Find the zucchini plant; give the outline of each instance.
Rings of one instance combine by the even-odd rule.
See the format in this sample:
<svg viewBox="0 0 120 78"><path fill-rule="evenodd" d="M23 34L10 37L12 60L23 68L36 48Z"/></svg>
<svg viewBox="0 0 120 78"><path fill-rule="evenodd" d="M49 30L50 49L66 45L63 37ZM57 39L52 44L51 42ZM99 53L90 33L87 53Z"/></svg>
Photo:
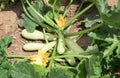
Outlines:
<svg viewBox="0 0 120 78"><path fill-rule="evenodd" d="M0 69L5 72L6 75L0 75L6 78L22 78L27 78L63 78L114 78L114 75L108 74L111 72L111 68L115 66L119 67L119 62L115 63L120 60L120 48L119 43L120 45L119 27L119 23L117 19L119 19L119 5L120 1L117 2L119 3L113 5L106 1L110 1L108 0L81 0L82 4L80 7L86 3L87 1L87 6L83 8L78 10L76 14L69 20L66 20L66 15L68 12L73 1L74 0L70 0L64 11L61 11L60 7L61 5L60 0L32 0L34 1L26 0L21 0L22 5L24 12L24 13L19 24L23 29L21 33L22 37L28 39L33 40L33 42L31 43L26 43L23 47L24 50L29 51L38 50L38 53L34 55L28 56L23 56L7 55L5 50L7 46L10 42L11 40L7 38L8 39L4 38L0 40L0 58ZM98 12L92 13L90 15L92 18L93 19L91 19L86 16L87 20L82 20L85 24L86 29L78 32L74 32L70 33L69 30L72 26L72 25L76 20L79 17L87 11L93 7L97 7L94 9ZM83 35L87 34L90 40L89 45L86 50L80 47L72 38L74 37L78 37ZM9 62L5 63L3 62L8 60L3 58L17 58L15 57L20 58L22 59L18 61L13 65L8 63ZM6 71L6 65L11 66L10 72L9 74L9 69ZM40 40L44 42L39 43L35 43L36 40L40 41ZM98 16L97 18L93 18L93 17L94 16ZM110 71L106 74L107 73L103 71ZM114 64L111 64L111 62L114 62Z"/></svg>

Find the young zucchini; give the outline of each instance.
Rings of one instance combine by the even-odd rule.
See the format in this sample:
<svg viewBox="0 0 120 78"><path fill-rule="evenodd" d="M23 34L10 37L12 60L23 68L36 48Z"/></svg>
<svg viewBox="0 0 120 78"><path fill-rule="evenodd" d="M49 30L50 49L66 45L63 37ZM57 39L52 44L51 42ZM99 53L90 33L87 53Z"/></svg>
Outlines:
<svg viewBox="0 0 120 78"><path fill-rule="evenodd" d="M66 58L67 62L72 66L75 65L76 62L74 57L68 57L70 58Z"/></svg>
<svg viewBox="0 0 120 78"><path fill-rule="evenodd" d="M76 61L74 57L68 57L66 58L65 58L67 62L71 65L75 65ZM66 51L66 53L71 53L71 51Z"/></svg>
<svg viewBox="0 0 120 78"><path fill-rule="evenodd" d="M24 38L33 40L37 40L42 39L40 40L45 40L45 37L46 37L47 40L55 40L56 36L49 33L45 33L45 36L44 36L43 32L36 30L35 31L31 33L29 32L25 29L23 29L21 34Z"/></svg>
<svg viewBox="0 0 120 78"><path fill-rule="evenodd" d="M41 50L46 51L50 50L52 48L56 45L56 41L52 41L52 42L47 43L43 46Z"/></svg>
<svg viewBox="0 0 120 78"><path fill-rule="evenodd" d="M69 49L78 54L81 53L85 52L84 51L77 43L72 40L68 38L66 38L65 41L66 44Z"/></svg>
<svg viewBox="0 0 120 78"><path fill-rule="evenodd" d="M32 51L40 49L44 51L48 51L49 50L53 47L55 46L56 42L57 41L53 41L45 44L43 43L28 43L23 46L23 49L27 51Z"/></svg>
<svg viewBox="0 0 120 78"><path fill-rule="evenodd" d="M23 48L24 50L28 51L32 51L37 50L42 48L45 44L41 43L28 43L24 45Z"/></svg>
<svg viewBox="0 0 120 78"><path fill-rule="evenodd" d="M58 54L63 54L65 51L65 47L63 37L59 32L59 36L57 49Z"/></svg>

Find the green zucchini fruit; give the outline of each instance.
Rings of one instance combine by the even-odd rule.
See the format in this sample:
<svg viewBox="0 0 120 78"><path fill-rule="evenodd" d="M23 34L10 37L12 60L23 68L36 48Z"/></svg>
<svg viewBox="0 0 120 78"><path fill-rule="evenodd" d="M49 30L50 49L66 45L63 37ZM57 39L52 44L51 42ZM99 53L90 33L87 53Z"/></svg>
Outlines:
<svg viewBox="0 0 120 78"><path fill-rule="evenodd" d="M72 40L68 38L66 38L65 41L66 44L69 49L78 54L83 53L84 53L84 51L77 43Z"/></svg>
<svg viewBox="0 0 120 78"><path fill-rule="evenodd" d="M58 39L58 43L57 50L58 54L63 54L65 51L64 40L61 38Z"/></svg>
<svg viewBox="0 0 120 78"><path fill-rule="evenodd" d="M76 61L74 57L69 57L65 58L68 63L72 66L73 65L75 65ZM71 51L66 51L66 53L71 53Z"/></svg>
<svg viewBox="0 0 120 78"><path fill-rule="evenodd" d="M33 30L35 31L31 33L29 32L25 29L23 29L21 34L24 38L34 40L45 40L45 36L47 40L55 40L56 38L56 36L49 33L45 33L45 34L44 36L43 32L37 30Z"/></svg>
<svg viewBox="0 0 120 78"><path fill-rule="evenodd" d="M28 43L23 46L23 49L26 51L32 51L40 49L44 51L47 51L54 47L56 43L56 41L53 41L45 44L43 43Z"/></svg>
<svg viewBox="0 0 120 78"><path fill-rule="evenodd" d="M32 51L37 50L42 48L45 44L41 43L26 43L23 47L24 50L27 51Z"/></svg>
<svg viewBox="0 0 120 78"><path fill-rule="evenodd" d="M47 43L43 46L41 50L46 51L50 50L52 48L56 45L56 41L52 41L52 42Z"/></svg>

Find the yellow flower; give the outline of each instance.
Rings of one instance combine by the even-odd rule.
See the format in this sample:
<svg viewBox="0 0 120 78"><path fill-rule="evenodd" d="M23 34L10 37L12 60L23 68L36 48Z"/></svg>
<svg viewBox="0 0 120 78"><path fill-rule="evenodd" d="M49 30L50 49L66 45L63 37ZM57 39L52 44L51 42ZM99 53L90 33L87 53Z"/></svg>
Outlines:
<svg viewBox="0 0 120 78"><path fill-rule="evenodd" d="M61 13L59 19L55 19L55 21L61 30L62 29L64 28L64 25L66 21L62 16Z"/></svg>
<svg viewBox="0 0 120 78"><path fill-rule="evenodd" d="M30 61L31 59L31 64L43 65L46 66L48 61L48 58L49 54L44 51L41 51L39 48L38 53L37 55L29 56Z"/></svg>

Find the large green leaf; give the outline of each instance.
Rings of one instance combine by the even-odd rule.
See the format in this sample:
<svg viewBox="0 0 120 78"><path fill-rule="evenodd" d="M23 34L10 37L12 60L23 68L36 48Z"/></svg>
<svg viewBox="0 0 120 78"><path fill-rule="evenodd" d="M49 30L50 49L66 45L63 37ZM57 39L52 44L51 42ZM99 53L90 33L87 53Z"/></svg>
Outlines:
<svg viewBox="0 0 120 78"><path fill-rule="evenodd" d="M3 61L1 65L0 66L0 78L10 78L11 74L12 64L11 63L7 61Z"/></svg>
<svg viewBox="0 0 120 78"><path fill-rule="evenodd" d="M41 78L39 77L39 73L37 73L34 69L34 68L31 64L23 62L20 62L16 63L13 67L12 73L13 71L12 76L14 78Z"/></svg>
<svg viewBox="0 0 120 78"><path fill-rule="evenodd" d="M86 65L87 77L90 78L99 78L101 76L101 72L102 72L100 61L101 62L98 57L99 56L94 56L86 60Z"/></svg>
<svg viewBox="0 0 120 78"><path fill-rule="evenodd" d="M43 5L42 1L37 1L33 3L32 4L32 5L36 11L42 15L45 15L47 11L49 11L48 7L45 6L47 5ZM37 21L42 22L44 20L38 16L33 10L31 7L27 7L27 9L31 16Z"/></svg>
<svg viewBox="0 0 120 78"><path fill-rule="evenodd" d="M83 22L84 23L86 28L88 28L96 25L101 22L99 14L97 10L95 10L91 12L90 13L85 15L84 17L86 18L80 22Z"/></svg>
<svg viewBox="0 0 120 78"><path fill-rule="evenodd" d="M67 69L59 68L54 68L50 70L46 77L47 78L73 78L73 76L74 74Z"/></svg>
<svg viewBox="0 0 120 78"><path fill-rule="evenodd" d="M6 50L8 46L12 40L13 39L9 36L4 36L4 37L0 39L0 78L9 78L10 77L11 69L12 67L10 62L8 62L6 51Z"/></svg>
<svg viewBox="0 0 120 78"><path fill-rule="evenodd" d="M112 38L106 38L107 41L111 40L112 44L105 49L103 53L103 57L108 57L113 54L115 49L116 49L120 42L115 36L112 40Z"/></svg>
<svg viewBox="0 0 120 78"><path fill-rule="evenodd" d="M7 70L3 69L0 68L0 78L8 78L7 73L9 72Z"/></svg>
<svg viewBox="0 0 120 78"><path fill-rule="evenodd" d="M89 58L85 60L85 62L86 74L87 78L99 78L101 75L102 70L101 67L101 63L100 65L101 61L101 56L102 58L101 52L100 54L97 46L97 45L93 46L89 46L87 50L88 54L89 52L93 52L93 55Z"/></svg>
<svg viewBox="0 0 120 78"><path fill-rule="evenodd" d="M99 43L101 43L100 40L102 40L102 45L104 40L105 40L105 38L109 37L113 37L114 34L118 34L118 32L119 30L112 28L111 28L108 26L104 25L104 26L98 29L93 32L88 33L88 36L91 37L96 40L99 40Z"/></svg>
<svg viewBox="0 0 120 78"><path fill-rule="evenodd" d="M8 46L12 40L13 39L9 36L4 36L4 37L0 39L0 64L4 61L8 60L7 59L7 57L6 50Z"/></svg>
<svg viewBox="0 0 120 78"><path fill-rule="evenodd" d="M43 5L42 1L36 1L32 3L31 4L31 5L33 8L29 7L29 6L25 8L25 5L24 7L25 4L23 4L25 13L22 17L22 18L19 24L20 26L25 28L28 32L33 32L36 28L38 26L45 25L42 23L44 23L43 20L38 14L42 15L44 18L44 14L45 15L49 12L50 8L48 6L44 5ZM23 1L25 0L21 0ZM34 10L32 9L34 8ZM43 27L45 26L41 26Z"/></svg>
<svg viewBox="0 0 120 78"><path fill-rule="evenodd" d="M116 28L120 29L120 21L119 23L120 17L120 0L118 0L118 5L116 6L109 6L107 2L107 0L94 0L93 3L94 1L98 9L102 19L105 24L112 26L115 28Z"/></svg>
<svg viewBox="0 0 120 78"><path fill-rule="evenodd" d="M25 27L26 30L30 32L33 32L38 25L39 24L37 24L26 16L27 15L23 15L23 21L22 18L19 24L21 27Z"/></svg>
<svg viewBox="0 0 120 78"><path fill-rule="evenodd" d="M42 78L44 75L46 70L45 66L33 65L35 70L35 71L39 73L39 77Z"/></svg>

